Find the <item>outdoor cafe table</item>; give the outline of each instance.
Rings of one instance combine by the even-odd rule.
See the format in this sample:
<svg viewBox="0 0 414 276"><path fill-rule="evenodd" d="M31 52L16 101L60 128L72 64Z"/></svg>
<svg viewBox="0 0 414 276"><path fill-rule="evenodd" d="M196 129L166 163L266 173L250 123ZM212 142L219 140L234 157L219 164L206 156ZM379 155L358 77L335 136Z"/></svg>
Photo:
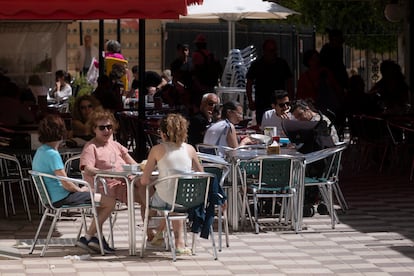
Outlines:
<svg viewBox="0 0 414 276"><path fill-rule="evenodd" d="M250 160L259 156L268 155L265 148L262 146L256 146L252 145L245 148L242 147L237 149L227 150L225 158L231 162L232 166L231 174L232 188L232 192L228 195L229 201L229 211L230 223L234 231L238 231L239 227L239 220L237 196L238 190L238 168L240 161L246 160ZM296 223L294 226L295 232L302 231L304 194L305 186L305 173L306 165L310 164L325 158L330 151L336 148L329 148L305 154L299 153L293 148L281 147L281 155L292 156L301 161L301 165L296 167L297 171L295 172L299 178L299 183L297 189L297 216Z"/></svg>
<svg viewBox="0 0 414 276"><path fill-rule="evenodd" d="M226 150L225 154L225 158L232 164L231 175L232 188L231 192L228 196L229 202L229 211L230 223L234 231L239 231L239 217L237 197L238 197L238 181L239 183L238 174L238 168L240 161L244 161L249 160L255 158L259 156L268 155L266 149L261 145L253 145L230 150ZM287 155L293 155L299 158L303 158L303 155L296 153L295 149L281 148L281 154ZM302 174L302 171L298 171L297 173ZM302 186L302 182L298 185ZM304 176L299 179L304 179Z"/></svg>
<svg viewBox="0 0 414 276"><path fill-rule="evenodd" d="M99 170L94 178L95 185L97 184L97 180L99 177L124 179L127 186L127 200L128 222L128 233L129 249L129 253L131 256L136 255L136 227L135 216L134 193L134 189L133 180L137 177L142 176L143 172L141 171L119 171L103 170ZM158 171L154 171L151 176L158 177Z"/></svg>

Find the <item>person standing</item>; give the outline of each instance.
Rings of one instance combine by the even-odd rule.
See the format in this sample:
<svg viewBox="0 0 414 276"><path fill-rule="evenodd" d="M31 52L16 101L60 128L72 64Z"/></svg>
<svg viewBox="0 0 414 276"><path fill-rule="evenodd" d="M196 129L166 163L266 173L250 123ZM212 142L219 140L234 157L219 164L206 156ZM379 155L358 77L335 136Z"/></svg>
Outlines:
<svg viewBox="0 0 414 276"><path fill-rule="evenodd" d="M271 109L272 95L275 90L286 90L289 96L293 98L293 75L286 61L278 56L277 45L275 39L267 39L263 44L263 56L257 60L253 62L246 75L247 80L246 85L246 92L249 104L249 110L256 110L256 117L257 125L261 125L263 115L265 111ZM255 95L253 99L253 86L255 89Z"/></svg>
<svg viewBox="0 0 414 276"><path fill-rule="evenodd" d="M92 45L92 39L91 35L88 34L84 36L84 44L82 45L78 48L77 57L76 71L81 73L81 74L86 76L93 59L94 58L98 60L99 55L99 51L98 48Z"/></svg>
<svg viewBox="0 0 414 276"><path fill-rule="evenodd" d="M222 69L221 65L215 57L207 48L207 40L206 36L202 34L198 34L194 41L196 48L192 55L192 67L191 71L192 75L192 85L191 89L192 91L191 98L192 108L194 109L194 113L197 111L201 103L202 96L206 93L214 92L215 86L218 86L218 81L222 73Z"/></svg>

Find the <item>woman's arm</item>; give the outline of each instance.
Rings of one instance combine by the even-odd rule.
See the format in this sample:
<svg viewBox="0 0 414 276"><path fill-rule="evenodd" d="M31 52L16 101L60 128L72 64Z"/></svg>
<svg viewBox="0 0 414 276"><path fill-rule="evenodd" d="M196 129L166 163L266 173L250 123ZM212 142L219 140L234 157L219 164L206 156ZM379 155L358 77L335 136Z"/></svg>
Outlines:
<svg viewBox="0 0 414 276"><path fill-rule="evenodd" d="M192 161L192 169L197 172L203 172L204 170L201 164L199 159L198 158L197 154L193 146L188 144L187 145L187 151Z"/></svg>
<svg viewBox="0 0 414 276"><path fill-rule="evenodd" d="M230 124L230 128L227 134L227 143L229 147L233 148L237 148L239 145L237 138L236 131L234 126L231 122Z"/></svg>
<svg viewBox="0 0 414 276"><path fill-rule="evenodd" d="M151 149L149 154L147 160L143 173L142 178L141 176L140 181L141 185L148 185L151 181L151 177L153 170L154 170L158 160L160 159L160 155L162 157L164 153L163 148L161 145L156 145Z"/></svg>
<svg viewBox="0 0 414 276"><path fill-rule="evenodd" d="M79 192L88 191L88 186L80 187L72 182L61 180L62 185L64 189L70 192ZM60 176L67 177L66 172L62 169L58 170L55 170L54 172L56 176Z"/></svg>

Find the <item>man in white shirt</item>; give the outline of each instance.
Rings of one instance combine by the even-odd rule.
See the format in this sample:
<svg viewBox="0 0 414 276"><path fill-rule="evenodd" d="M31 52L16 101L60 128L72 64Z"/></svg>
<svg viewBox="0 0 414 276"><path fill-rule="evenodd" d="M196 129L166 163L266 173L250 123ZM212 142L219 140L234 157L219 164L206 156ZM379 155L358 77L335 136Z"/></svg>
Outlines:
<svg viewBox="0 0 414 276"><path fill-rule="evenodd" d="M287 120L294 119L290 111L291 106L289 99L288 92L284 90L276 90L272 97L272 109L267 111L263 114L261 126L261 130L263 130L267 127L277 127L277 135L283 138L287 137L282 128L282 120Z"/></svg>
<svg viewBox="0 0 414 276"><path fill-rule="evenodd" d="M91 35L88 34L84 36L84 45L81 45L78 50L77 57L76 71L77 71L86 76L90 66L93 59L94 58L98 60L99 55L99 51L98 48L92 45L92 40Z"/></svg>

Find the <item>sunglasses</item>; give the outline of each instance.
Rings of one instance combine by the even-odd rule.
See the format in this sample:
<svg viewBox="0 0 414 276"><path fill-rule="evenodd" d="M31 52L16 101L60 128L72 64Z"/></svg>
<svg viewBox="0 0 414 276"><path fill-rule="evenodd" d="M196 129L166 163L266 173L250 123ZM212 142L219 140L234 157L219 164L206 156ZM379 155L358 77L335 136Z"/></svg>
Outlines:
<svg viewBox="0 0 414 276"><path fill-rule="evenodd" d="M114 127L110 124L108 125L101 125L97 126L100 131L105 131L103 130L108 129L108 131L112 130L113 128Z"/></svg>
<svg viewBox="0 0 414 276"><path fill-rule="evenodd" d="M285 107L285 106L289 107L290 106L290 102L286 102L284 103L280 103L277 105L281 108Z"/></svg>
<svg viewBox="0 0 414 276"><path fill-rule="evenodd" d="M89 107L89 109L93 107L90 103L89 105L81 106L79 107L83 110L84 109L88 109Z"/></svg>
<svg viewBox="0 0 414 276"><path fill-rule="evenodd" d="M216 105L218 104L214 102L213 102L208 102L208 106L212 107Z"/></svg>

